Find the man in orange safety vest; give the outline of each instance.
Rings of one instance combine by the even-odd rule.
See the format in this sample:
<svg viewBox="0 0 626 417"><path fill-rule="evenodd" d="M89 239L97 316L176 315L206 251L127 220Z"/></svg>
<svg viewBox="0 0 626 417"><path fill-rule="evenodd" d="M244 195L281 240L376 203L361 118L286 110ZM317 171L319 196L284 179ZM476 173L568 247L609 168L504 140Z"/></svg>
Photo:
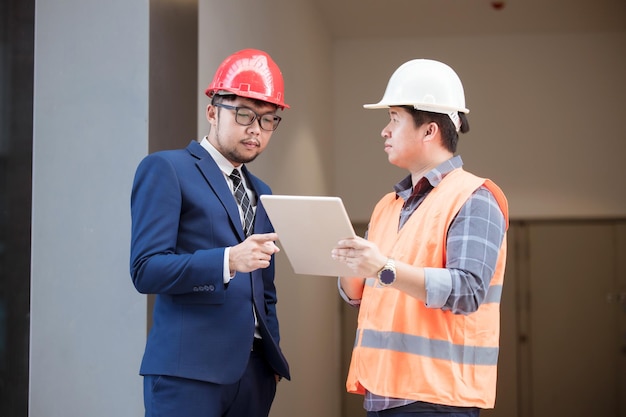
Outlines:
<svg viewBox="0 0 626 417"><path fill-rule="evenodd" d="M346 386L349 392L363 394L367 416L478 416L481 409L494 408L499 344L500 305L506 257L506 233L508 226L508 209L506 197L495 183L465 171L461 157L455 154L460 133L469 131L463 86L456 72L444 63L428 59L414 59L401 65L391 77L381 101L364 108L388 108L389 122L381 132L389 162L408 171L408 175L377 203L371 217L366 237L341 240L333 250L333 257L347 264L354 272L353 276L339 278L339 292L346 301L359 307L357 331Z"/></svg>

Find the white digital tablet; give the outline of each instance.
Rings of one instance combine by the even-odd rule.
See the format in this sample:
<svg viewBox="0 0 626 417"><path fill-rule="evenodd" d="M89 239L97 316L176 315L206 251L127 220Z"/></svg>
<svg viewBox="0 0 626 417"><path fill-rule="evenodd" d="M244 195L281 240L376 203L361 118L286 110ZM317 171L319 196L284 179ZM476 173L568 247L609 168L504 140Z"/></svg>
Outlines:
<svg viewBox="0 0 626 417"><path fill-rule="evenodd" d="M350 276L355 275L346 265L332 258L331 252L339 240L356 236L352 225L341 198L328 196L263 195L260 199L279 238L280 243L295 273L299 274L329 276Z"/></svg>

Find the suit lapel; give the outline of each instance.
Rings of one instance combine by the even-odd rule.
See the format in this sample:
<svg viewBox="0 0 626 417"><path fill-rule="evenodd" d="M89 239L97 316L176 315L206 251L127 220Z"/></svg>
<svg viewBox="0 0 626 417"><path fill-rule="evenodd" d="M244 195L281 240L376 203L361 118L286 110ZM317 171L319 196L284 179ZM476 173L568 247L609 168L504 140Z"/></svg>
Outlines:
<svg viewBox="0 0 626 417"><path fill-rule="evenodd" d="M223 173L208 152L197 142L191 142L187 149L197 160L196 165L204 177L209 187L220 201L228 214L231 221L235 226L241 240L245 240L245 237L239 213L239 209L232 193L224 177Z"/></svg>

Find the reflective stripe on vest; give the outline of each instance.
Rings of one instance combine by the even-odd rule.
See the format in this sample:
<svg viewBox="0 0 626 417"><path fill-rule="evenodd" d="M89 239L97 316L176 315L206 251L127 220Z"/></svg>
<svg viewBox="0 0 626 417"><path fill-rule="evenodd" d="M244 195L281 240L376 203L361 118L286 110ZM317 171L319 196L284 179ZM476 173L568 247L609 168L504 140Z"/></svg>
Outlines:
<svg viewBox="0 0 626 417"><path fill-rule="evenodd" d="M359 335L361 334L361 346L366 348L387 349L399 352L423 356L436 359L448 360L459 364L480 365L496 365L498 356L498 347L487 347L456 345L447 341L439 340L434 340L423 337L394 332L380 332L372 330L361 330L360 328L357 332L357 338L354 343L359 340Z"/></svg>

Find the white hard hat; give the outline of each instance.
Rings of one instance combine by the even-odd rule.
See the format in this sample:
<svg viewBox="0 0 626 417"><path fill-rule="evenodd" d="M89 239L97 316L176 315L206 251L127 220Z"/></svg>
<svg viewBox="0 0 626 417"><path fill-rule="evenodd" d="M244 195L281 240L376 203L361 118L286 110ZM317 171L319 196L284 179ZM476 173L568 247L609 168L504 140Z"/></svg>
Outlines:
<svg viewBox="0 0 626 417"><path fill-rule="evenodd" d="M415 59L405 63L398 67L389 80L385 93L381 101L375 104L365 104L364 108L373 109L397 106L411 105L418 110L447 114L459 112L469 113L469 109L465 108L465 99L463 86L456 72L449 66L441 62L428 59Z"/></svg>

